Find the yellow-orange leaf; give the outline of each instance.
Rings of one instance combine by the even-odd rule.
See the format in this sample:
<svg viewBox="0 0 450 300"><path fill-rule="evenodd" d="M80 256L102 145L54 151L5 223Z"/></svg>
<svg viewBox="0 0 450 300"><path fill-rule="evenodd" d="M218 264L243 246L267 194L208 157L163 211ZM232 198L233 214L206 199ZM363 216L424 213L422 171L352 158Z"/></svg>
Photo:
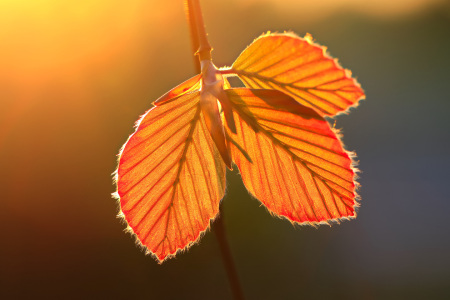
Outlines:
<svg viewBox="0 0 450 300"><path fill-rule="evenodd" d="M236 142L231 144L232 156L240 171L244 183L248 190L273 213L286 217L292 221L311 224L355 217L355 177L351 159L327 121L314 110L299 104L292 98L279 91L273 90L249 89L241 88L225 90L232 105L237 131L236 135L228 130L227 134ZM252 162L245 158L247 153ZM240 145L240 150L236 145Z"/></svg>
<svg viewBox="0 0 450 300"><path fill-rule="evenodd" d="M164 104L170 101L170 100L189 92L192 92L196 90L200 89L201 83L201 74L192 77L174 88L173 87L170 91L163 95L155 101L152 103L156 106L159 106Z"/></svg>
<svg viewBox="0 0 450 300"><path fill-rule="evenodd" d="M272 34L262 35L243 51L231 67L231 71L237 74L247 87L262 89L276 89L292 97L301 104L314 108L319 114L331 116L346 110L351 106L356 106L358 101L364 97L364 93L357 82L351 76L350 72L344 69L333 59L326 54L325 48L313 43L309 36L304 39L290 33Z"/></svg>
<svg viewBox="0 0 450 300"><path fill-rule="evenodd" d="M198 239L199 235L209 227L210 220L217 215L220 201L224 195L226 167L208 131L199 103L200 91L189 93L183 93L178 97L172 98L162 106L157 106L149 110L138 123L136 131L128 140L120 154L117 176L117 192L120 199L121 211L129 226L143 245L161 261Z"/></svg>

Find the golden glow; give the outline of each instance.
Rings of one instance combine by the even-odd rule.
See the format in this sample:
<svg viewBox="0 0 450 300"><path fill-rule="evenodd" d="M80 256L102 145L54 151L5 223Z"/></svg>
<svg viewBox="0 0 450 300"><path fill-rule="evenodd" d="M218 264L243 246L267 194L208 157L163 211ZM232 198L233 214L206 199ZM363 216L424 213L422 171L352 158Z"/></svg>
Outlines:
<svg viewBox="0 0 450 300"><path fill-rule="evenodd" d="M143 31L150 35L158 29L147 23L160 22L167 22L166 26L170 28L168 17L169 10L166 6L156 7L153 1L124 1L88 0L74 1L38 0L34 1L2 0L0 4L0 39L2 43L0 49L0 104L6 105L5 117L0 116L0 150L5 142L5 138L20 121L23 115L33 107L59 97L66 103L70 101L85 112L85 118L89 117L89 110L96 98L92 93L92 87L101 85L116 80L117 75L125 68L137 66L135 52L142 47Z"/></svg>
<svg viewBox="0 0 450 300"><path fill-rule="evenodd" d="M107 5L108 1L78 1L74 2L43 0L39 1L21 1L7 0L0 3L0 39L7 42L2 44L0 60L2 67L1 78L33 86L41 84L55 76L75 76L82 68L107 60L121 49L133 32L133 20L139 8L135 1L120 8L120 17L111 29L111 23L104 21L117 14L117 7Z"/></svg>

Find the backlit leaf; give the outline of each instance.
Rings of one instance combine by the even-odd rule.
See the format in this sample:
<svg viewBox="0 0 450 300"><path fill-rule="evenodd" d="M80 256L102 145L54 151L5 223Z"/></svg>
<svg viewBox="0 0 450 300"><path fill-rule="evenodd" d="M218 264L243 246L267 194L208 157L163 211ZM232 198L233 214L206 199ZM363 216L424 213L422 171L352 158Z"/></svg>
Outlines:
<svg viewBox="0 0 450 300"><path fill-rule="evenodd" d="M172 98L163 105L154 107L147 112L138 123L136 131L128 140L120 154L117 176L118 196L120 200L121 211L130 228L142 244L161 261L180 249L184 249L191 243L197 240L200 234L208 228L211 219L217 215L220 201L224 195L226 167L207 129L199 103L200 91L189 93L183 93L178 97Z"/></svg>
<svg viewBox="0 0 450 300"><path fill-rule="evenodd" d="M357 82L351 76L350 72L344 69L333 59L327 55L325 48L313 43L311 37L302 38L290 33L283 34L272 34L262 35L243 51L231 67L231 71L237 74L247 87L265 89L276 89L292 97L301 104L314 108L319 114L331 116L346 110L351 106L356 106L358 101L364 97L364 93Z"/></svg>
<svg viewBox="0 0 450 300"><path fill-rule="evenodd" d="M240 171L244 183L248 190L272 212L285 217L292 221L311 224L355 217L355 176L351 159L327 121L314 110L299 104L292 98L277 90L255 90L241 88L227 90L226 92L232 104L237 131L234 135L229 129L227 133L244 151L238 148L234 143L231 144L232 156ZM245 154L251 157L252 162L246 158Z"/></svg>
<svg viewBox="0 0 450 300"><path fill-rule="evenodd" d="M199 74L197 75L192 77L174 88L173 88L168 92L159 98L155 101L152 103L156 106L160 106L174 98L182 95L189 92L192 92L199 89L201 85L201 75Z"/></svg>

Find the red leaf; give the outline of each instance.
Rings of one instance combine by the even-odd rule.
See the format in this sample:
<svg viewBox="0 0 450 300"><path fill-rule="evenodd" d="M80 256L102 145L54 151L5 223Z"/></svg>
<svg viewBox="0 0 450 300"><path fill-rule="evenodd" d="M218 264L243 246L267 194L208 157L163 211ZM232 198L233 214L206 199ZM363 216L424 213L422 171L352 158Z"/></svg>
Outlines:
<svg viewBox="0 0 450 300"><path fill-rule="evenodd" d="M176 97L180 96L186 93L195 91L196 90L200 89L201 81L201 75L199 74L197 75L192 77L174 88L159 98L155 101L152 103L156 106L160 106L168 102Z"/></svg>
<svg viewBox="0 0 450 300"><path fill-rule="evenodd" d="M224 194L226 168L206 126L199 102L199 91L197 91L193 93L185 93L178 97L172 98L162 106L157 106L151 109L142 117L134 134L129 137L120 154L117 178L118 195L123 215L127 222L131 231L135 233L139 241L161 261L178 251L186 248L193 242L197 240L200 234L208 228L211 219L217 215L220 201Z"/></svg>
<svg viewBox="0 0 450 300"><path fill-rule="evenodd" d="M344 69L333 59L326 54L326 49L312 42L310 35L304 39L289 33L273 34L262 35L243 51L232 66L231 72L235 72L247 87L262 89L276 89L292 97L301 104L315 109L320 115L334 115L358 104L358 100L364 98L364 93L357 82L351 76L350 71Z"/></svg>
<svg viewBox="0 0 450 300"><path fill-rule="evenodd" d="M240 88L227 90L235 115L237 135L228 130L227 134L244 150L239 149L233 142L231 147L233 158L239 169L244 183L248 190L272 212L296 222L313 224L354 217L356 204L355 199L355 175L349 153L344 150L340 141L327 122L314 110L298 104L295 100L281 92L274 90L253 90ZM246 158L245 153L250 157L251 161Z"/></svg>

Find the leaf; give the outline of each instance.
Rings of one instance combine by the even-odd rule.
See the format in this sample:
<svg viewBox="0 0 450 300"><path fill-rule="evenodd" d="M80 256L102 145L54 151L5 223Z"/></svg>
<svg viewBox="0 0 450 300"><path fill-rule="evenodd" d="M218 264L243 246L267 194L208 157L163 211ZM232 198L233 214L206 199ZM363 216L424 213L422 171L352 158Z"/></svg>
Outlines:
<svg viewBox="0 0 450 300"><path fill-rule="evenodd" d="M179 249L184 249L199 238L200 234L208 228L211 219L217 215L220 201L224 195L226 167L207 129L199 103L200 93L197 91L193 93L185 93L160 106L153 107L142 118L138 125L135 133L131 135L120 154L117 176L118 196L120 200L121 211L131 230L142 244L161 261L172 255Z"/></svg>
<svg viewBox="0 0 450 300"><path fill-rule="evenodd" d="M196 90L200 89L201 81L201 75L199 74L197 75L192 77L174 88L159 98L155 101L152 103L156 106L160 106L170 101L170 100L189 92L192 92Z"/></svg>
<svg viewBox="0 0 450 300"><path fill-rule="evenodd" d="M286 217L292 221L311 224L355 217L355 175L349 155L343 148L342 144L325 119L314 110L299 104L292 98L279 91L273 90L255 90L241 88L226 90L233 107L237 130L237 134L233 134L228 129L227 133L246 151L239 150L233 143L231 146L232 156L240 171L243 181L249 192L262 202L271 212ZM246 158L244 153L248 153L253 163Z"/></svg>
<svg viewBox="0 0 450 300"><path fill-rule="evenodd" d="M247 87L262 89L276 89L292 97L301 104L315 109L321 115L331 116L346 110L351 106L357 106L359 100L364 98L364 93L360 86L351 76L350 71L343 69L337 62L327 55L325 48L313 43L311 37L302 38L290 33L272 34L262 35L243 51L231 67L231 73L235 72Z"/></svg>

